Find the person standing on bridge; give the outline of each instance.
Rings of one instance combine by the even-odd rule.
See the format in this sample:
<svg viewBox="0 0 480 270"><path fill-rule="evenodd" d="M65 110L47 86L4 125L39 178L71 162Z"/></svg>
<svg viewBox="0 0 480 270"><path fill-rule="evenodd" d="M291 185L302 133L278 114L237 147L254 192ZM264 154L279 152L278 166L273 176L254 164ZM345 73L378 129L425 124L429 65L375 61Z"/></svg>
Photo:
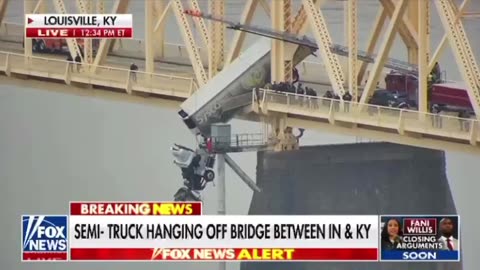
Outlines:
<svg viewBox="0 0 480 270"><path fill-rule="evenodd" d="M442 128L442 119L440 115L441 111L440 106L437 104L433 104L432 107L431 111L433 115L432 122L433 127L438 128Z"/></svg>
<svg viewBox="0 0 480 270"><path fill-rule="evenodd" d="M69 71L72 72L74 72L74 68L75 62L74 64L73 59L71 55L69 54L66 60L69 67Z"/></svg>
<svg viewBox="0 0 480 270"><path fill-rule="evenodd" d="M75 58L75 60L77 68L77 72L80 72L81 66L81 58L79 54L77 54Z"/></svg>
<svg viewBox="0 0 480 270"><path fill-rule="evenodd" d="M132 62L130 66L130 72L131 80L132 78L133 82L136 82L137 80L136 71L138 70L138 66L136 64Z"/></svg>
<svg viewBox="0 0 480 270"><path fill-rule="evenodd" d="M346 91L344 95L343 96L343 100L347 102L344 103L344 110L345 112L349 112L350 106L350 102L351 102L353 97L352 96L350 93L351 92Z"/></svg>

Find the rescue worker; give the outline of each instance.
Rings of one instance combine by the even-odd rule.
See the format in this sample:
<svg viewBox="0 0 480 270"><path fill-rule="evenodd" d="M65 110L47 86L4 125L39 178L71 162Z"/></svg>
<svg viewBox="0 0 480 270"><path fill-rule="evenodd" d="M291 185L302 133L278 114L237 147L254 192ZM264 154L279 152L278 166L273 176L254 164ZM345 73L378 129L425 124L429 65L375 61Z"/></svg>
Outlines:
<svg viewBox="0 0 480 270"><path fill-rule="evenodd" d="M80 72L81 66L81 58L79 54L77 54L75 58L75 60L77 68L77 72Z"/></svg>
<svg viewBox="0 0 480 270"><path fill-rule="evenodd" d="M344 110L345 112L349 112L350 105L350 101L351 102L353 97L352 96L347 90L343 96L343 100L347 102L344 103Z"/></svg>
<svg viewBox="0 0 480 270"><path fill-rule="evenodd" d="M436 128L442 128L442 120L440 115L441 111L440 106L439 108L438 104L434 104L432 107L431 111L433 115L432 118L432 126Z"/></svg>
<svg viewBox="0 0 480 270"><path fill-rule="evenodd" d="M468 120L470 117L469 113L466 111L460 111L458 115L460 124L460 130L468 132L469 130L469 124L470 124Z"/></svg>
<svg viewBox="0 0 480 270"><path fill-rule="evenodd" d="M294 93L292 94L296 93L296 89L294 85L293 84L289 84L287 87L288 89L286 90L290 93Z"/></svg>
<svg viewBox="0 0 480 270"><path fill-rule="evenodd" d="M442 81L441 78L441 70L438 62L436 62L432 71L433 78L434 78L433 82L436 83L440 83Z"/></svg>
<svg viewBox="0 0 480 270"><path fill-rule="evenodd" d="M206 146L208 153L213 153L213 142L211 137L207 138L206 142Z"/></svg>
<svg viewBox="0 0 480 270"><path fill-rule="evenodd" d="M293 68L292 75L293 79L292 84L294 84L298 82L299 80L299 73L297 69L298 68Z"/></svg>
<svg viewBox="0 0 480 270"><path fill-rule="evenodd" d="M138 69L138 66L134 63L132 62L130 66L130 75L133 82L136 82L137 80L137 75L136 73Z"/></svg>
<svg viewBox="0 0 480 270"><path fill-rule="evenodd" d="M275 91L278 91L278 86L275 80L274 82L273 80L271 89Z"/></svg>
<svg viewBox="0 0 480 270"><path fill-rule="evenodd" d="M299 141L301 137L303 137L305 129L303 128L298 128L298 129L300 133L299 135L295 136L297 141L297 144L299 144Z"/></svg>
<svg viewBox="0 0 480 270"><path fill-rule="evenodd" d="M74 64L73 59L71 55L69 54L67 57L66 61L69 63L67 63L69 67L69 71L72 72L74 71L74 67L75 63Z"/></svg>
<svg viewBox="0 0 480 270"><path fill-rule="evenodd" d="M328 92L327 90L323 96L325 98L322 101L323 106L327 106L330 107L330 105L334 96L333 95L331 91L329 89Z"/></svg>
<svg viewBox="0 0 480 270"><path fill-rule="evenodd" d="M337 111L338 113L339 109L340 101L340 96L338 94L334 94L334 107L335 111Z"/></svg>
<svg viewBox="0 0 480 270"><path fill-rule="evenodd" d="M299 83L297 89L297 94L304 95L305 93L305 89L303 88L301 83Z"/></svg>

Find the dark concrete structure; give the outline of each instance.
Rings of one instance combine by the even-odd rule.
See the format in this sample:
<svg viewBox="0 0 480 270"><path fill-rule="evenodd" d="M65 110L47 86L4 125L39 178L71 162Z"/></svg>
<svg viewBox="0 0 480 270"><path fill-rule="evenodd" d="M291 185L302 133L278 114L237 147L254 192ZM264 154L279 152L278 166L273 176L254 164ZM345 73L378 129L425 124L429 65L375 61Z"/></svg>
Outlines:
<svg viewBox="0 0 480 270"><path fill-rule="evenodd" d="M387 143L363 143L355 144L302 147L299 151L276 152L258 152L257 183L264 191L253 196L249 213L253 215L275 215L316 214L320 215L339 214L349 215L358 214L457 214L446 175L444 152ZM376 270L462 270L462 263L243 263L240 270Z"/></svg>

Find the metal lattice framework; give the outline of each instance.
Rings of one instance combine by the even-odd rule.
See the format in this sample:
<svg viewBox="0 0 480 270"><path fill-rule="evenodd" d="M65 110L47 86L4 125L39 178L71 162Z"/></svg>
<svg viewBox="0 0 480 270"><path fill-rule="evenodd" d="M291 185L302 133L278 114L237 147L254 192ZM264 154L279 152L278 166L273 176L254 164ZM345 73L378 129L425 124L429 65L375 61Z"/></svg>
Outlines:
<svg viewBox="0 0 480 270"><path fill-rule="evenodd" d="M302 0L299 8L293 9L292 0L246 0L239 19L226 18L245 25L255 25L254 14L261 12L271 19L271 29L300 36L310 33L318 49L322 64L302 63L302 75L314 78L319 70L326 73L333 90L340 95L348 91L363 104L376 88L385 67L390 65L403 65L406 70L414 66L419 79L419 113L427 114L427 77L444 51L448 44L453 52L458 69L468 88L468 94L478 120L480 116L480 70L462 20L463 17L478 17L480 13L466 12L469 0L458 6L451 0L426 1L406 0L378 0L379 12L373 23L369 40L362 52L358 40L358 14L362 6L359 0L344 0L346 47L335 46L322 7L337 1L319 0ZM70 73L66 63L48 56L32 54L32 40L25 40L23 54L0 51L0 65L6 74L20 74L40 76L63 80L67 83L76 82L87 84L95 84L122 89L127 93L161 94L163 98L186 98L240 55L246 38L246 32L236 31L230 41L226 42L226 28L223 23L185 15L184 11L190 9L204 12L217 17L225 17L227 0L208 0L207 10L202 10L198 0L183 1L179 0L150 1L144 0L145 40L101 40L95 54L92 50L92 40L84 40L85 52L82 62L87 71L84 75ZM272 39L272 81L292 81L293 56L300 45ZM75 3L74 13L128 13L133 0L115 0L109 11L103 0L74 0L69 2ZM68 13L73 11L67 8L65 0L24 0L24 13ZM136 58L144 59L144 71L139 71L139 83L131 84L127 65L112 64L113 55L134 53ZM0 38L17 35L17 42L24 31L13 31L19 27L5 21L8 11L8 4L14 1L0 0ZM430 18L433 11L439 15L445 34L431 54ZM180 46L165 42L166 19L169 15L174 17L183 42ZM161 59L180 62L191 66L191 72L164 74L155 61ZM408 50L405 63L392 62L390 53L397 32ZM476 123L468 135L470 146L476 148L478 141L478 128ZM79 44L75 39L68 39L68 48L73 56L80 54ZM284 120L293 117L290 109L276 111ZM33 65L34 60L39 63L44 63L49 72L36 71ZM133 53L128 51L133 43L143 48ZM339 54L347 57L346 65L341 61ZM357 123L350 128L359 129ZM439 139L439 145L447 139ZM367 54L369 59L360 59ZM332 126L339 121L330 121ZM359 85L364 89L360 94ZM386 139L392 141L402 142L395 139ZM433 148L443 149L442 145ZM399 134L407 136L402 130ZM402 125L402 120L396 124ZM22 59L29 61L16 61Z"/></svg>

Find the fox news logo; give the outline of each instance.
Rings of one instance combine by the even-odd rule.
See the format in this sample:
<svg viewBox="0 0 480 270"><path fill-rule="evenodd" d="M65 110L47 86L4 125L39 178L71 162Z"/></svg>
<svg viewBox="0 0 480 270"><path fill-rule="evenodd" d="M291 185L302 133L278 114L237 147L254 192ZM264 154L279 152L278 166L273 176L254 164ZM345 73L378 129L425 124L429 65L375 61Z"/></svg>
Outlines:
<svg viewBox="0 0 480 270"><path fill-rule="evenodd" d="M22 218L22 256L23 260L67 260L67 216L48 216L24 215Z"/></svg>

